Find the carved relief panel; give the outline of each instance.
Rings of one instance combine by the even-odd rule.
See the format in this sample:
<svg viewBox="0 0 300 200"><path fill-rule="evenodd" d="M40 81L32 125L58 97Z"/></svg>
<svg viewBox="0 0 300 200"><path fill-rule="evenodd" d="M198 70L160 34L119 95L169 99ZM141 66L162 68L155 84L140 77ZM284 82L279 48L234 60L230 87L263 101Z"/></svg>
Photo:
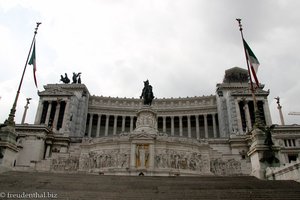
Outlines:
<svg viewBox="0 0 300 200"><path fill-rule="evenodd" d="M159 150L158 150L155 156L155 167L158 168L169 168L187 170L202 172L206 172L205 173L209 171L209 160L208 155L204 154L202 154L199 152L179 151L171 149L164 150L163 149Z"/></svg>
<svg viewBox="0 0 300 200"><path fill-rule="evenodd" d="M211 172L217 175L227 175L240 174L242 173L241 168L241 164L240 162L235 160L236 159L223 160L219 158L217 159L211 160L210 168Z"/></svg>
<svg viewBox="0 0 300 200"><path fill-rule="evenodd" d="M79 167L82 170L98 169L105 168L128 168L129 166L129 151L125 150L126 151L122 151L118 149L105 149L103 150L95 151L91 151L87 153L82 154L80 158Z"/></svg>

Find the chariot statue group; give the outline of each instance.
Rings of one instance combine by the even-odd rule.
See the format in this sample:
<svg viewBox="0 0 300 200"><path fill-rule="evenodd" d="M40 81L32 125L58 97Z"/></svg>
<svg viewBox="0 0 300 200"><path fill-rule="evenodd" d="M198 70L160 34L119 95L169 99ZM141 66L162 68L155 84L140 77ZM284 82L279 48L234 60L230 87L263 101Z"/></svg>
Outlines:
<svg viewBox="0 0 300 200"><path fill-rule="evenodd" d="M73 72L72 83L73 84L81 84L81 72L77 73ZM69 80L68 76L66 72L64 77L62 74L61 77L60 81L61 81L66 84L69 84L70 82L70 78Z"/></svg>

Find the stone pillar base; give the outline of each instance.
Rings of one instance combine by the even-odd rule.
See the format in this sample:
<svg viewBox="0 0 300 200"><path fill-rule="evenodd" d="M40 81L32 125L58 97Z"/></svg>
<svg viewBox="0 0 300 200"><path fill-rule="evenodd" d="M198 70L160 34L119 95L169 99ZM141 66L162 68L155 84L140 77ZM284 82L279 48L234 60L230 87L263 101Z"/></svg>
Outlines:
<svg viewBox="0 0 300 200"><path fill-rule="evenodd" d="M16 158L18 150L16 142L17 135L15 129L15 127L10 125L8 125L0 128L0 167L3 169L8 168L12 168L14 165Z"/></svg>
<svg viewBox="0 0 300 200"><path fill-rule="evenodd" d="M268 146L264 144L265 138L266 138L264 132L259 129L256 129L252 131L252 133L251 137L252 143L248 152L248 156L250 157L252 166L252 175L260 179L266 179L266 175L265 177L267 167L275 166L279 165L279 162L277 158L278 156L279 147L273 146L271 150L269 146ZM274 157L273 161L268 159L270 154Z"/></svg>

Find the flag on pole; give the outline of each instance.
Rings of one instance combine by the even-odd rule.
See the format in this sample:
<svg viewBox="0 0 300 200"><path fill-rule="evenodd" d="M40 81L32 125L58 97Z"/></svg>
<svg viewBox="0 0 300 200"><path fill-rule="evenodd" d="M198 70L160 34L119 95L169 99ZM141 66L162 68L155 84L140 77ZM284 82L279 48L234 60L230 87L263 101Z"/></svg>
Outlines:
<svg viewBox="0 0 300 200"><path fill-rule="evenodd" d="M28 63L29 65L33 65L33 71L34 81L37 88L36 72L36 61L35 46L35 42L34 40L34 44L31 57Z"/></svg>
<svg viewBox="0 0 300 200"><path fill-rule="evenodd" d="M257 58L245 40L243 38L243 41L246 53L247 59L248 63L249 62L251 70L251 74L250 72L248 73L253 75L252 76L254 79L256 83L257 87L259 87L259 83L256 73L257 75L258 68L260 64Z"/></svg>

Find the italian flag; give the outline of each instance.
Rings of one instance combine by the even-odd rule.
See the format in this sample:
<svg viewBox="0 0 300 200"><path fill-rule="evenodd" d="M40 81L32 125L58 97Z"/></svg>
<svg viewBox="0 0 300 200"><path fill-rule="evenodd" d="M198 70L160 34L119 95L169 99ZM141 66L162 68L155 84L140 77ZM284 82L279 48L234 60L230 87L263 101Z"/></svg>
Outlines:
<svg viewBox="0 0 300 200"><path fill-rule="evenodd" d="M36 61L35 46L35 42L34 40L34 44L31 57L28 63L29 65L33 65L33 71L34 81L37 88L36 72Z"/></svg>
<svg viewBox="0 0 300 200"><path fill-rule="evenodd" d="M243 38L243 41L246 53L247 59L248 63L249 62L251 70L251 73L258 87L259 87L259 83L256 73L257 75L258 68L260 64L257 58L245 40Z"/></svg>

